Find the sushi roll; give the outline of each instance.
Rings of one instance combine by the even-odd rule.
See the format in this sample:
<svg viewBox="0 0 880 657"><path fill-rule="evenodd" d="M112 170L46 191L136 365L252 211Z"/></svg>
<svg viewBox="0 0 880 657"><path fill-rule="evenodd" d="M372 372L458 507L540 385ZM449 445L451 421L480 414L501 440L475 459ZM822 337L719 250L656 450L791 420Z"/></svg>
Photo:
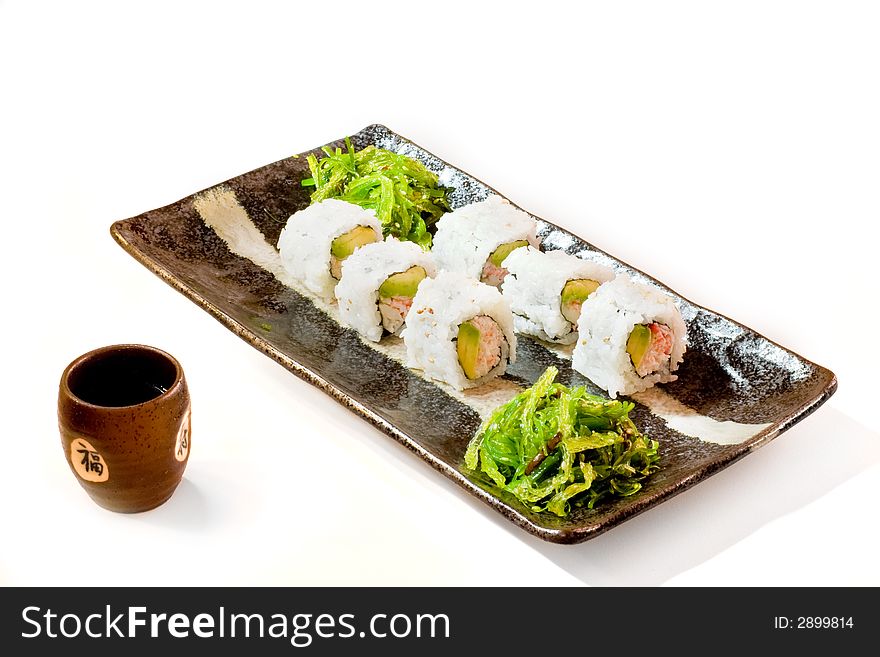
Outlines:
<svg viewBox="0 0 880 657"><path fill-rule="evenodd" d="M573 368L607 391L611 397L643 391L657 383L671 382L678 378L674 373L682 361L686 348L686 327L679 310L672 298L655 288L632 281L628 276L620 275L612 281L603 284L583 304L578 326L579 335L573 354Z"/></svg>
<svg viewBox="0 0 880 657"><path fill-rule="evenodd" d="M334 287L341 278L341 263L357 249L365 244L382 241L381 226L373 211L336 199L328 199L296 212L288 220L278 239L278 247L284 268L311 292L325 299L334 299Z"/></svg>
<svg viewBox="0 0 880 657"><path fill-rule="evenodd" d="M339 320L342 325L353 328L370 341L378 342L385 333L396 334L400 332L417 290L422 281L437 274L432 256L413 242L402 242L390 236L386 241L367 244L358 249L343 262L342 277L335 290L339 311Z"/></svg>
<svg viewBox="0 0 880 657"><path fill-rule="evenodd" d="M432 279L424 279L413 300L402 335L406 349L408 366L422 370L427 376L447 383L459 390L478 386L505 372L508 363L515 363L516 345L512 314L506 301L497 288L484 284L459 272L443 272Z"/></svg>
<svg viewBox="0 0 880 657"><path fill-rule="evenodd" d="M483 201L470 204L442 216L437 224L437 231L433 239L433 251L438 268L463 273L488 285L499 286L507 273L503 263L508 255L514 250L528 245L539 246L536 234L537 227L535 219L494 194Z"/></svg>
<svg viewBox="0 0 880 657"><path fill-rule="evenodd" d="M614 278L613 270L598 264L589 262L559 250L547 252L529 246L513 250L504 262L504 266L509 272L501 287L504 296L509 302L513 313L515 330L520 333L534 336L543 340L564 344L571 344L576 340L578 323L583 302L603 283Z"/></svg>

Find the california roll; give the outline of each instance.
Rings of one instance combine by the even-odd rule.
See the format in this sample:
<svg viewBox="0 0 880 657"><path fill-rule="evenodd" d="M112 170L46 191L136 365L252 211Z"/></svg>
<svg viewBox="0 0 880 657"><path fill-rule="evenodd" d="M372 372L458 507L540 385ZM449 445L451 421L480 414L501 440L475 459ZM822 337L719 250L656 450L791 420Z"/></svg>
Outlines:
<svg viewBox="0 0 880 657"><path fill-rule="evenodd" d="M516 342L511 311L507 302L496 288L482 283L459 272L441 272L435 278L422 281L413 300L402 335L406 348L408 366L423 371L428 377L445 382L459 390L478 386L504 373L508 364L515 362Z"/></svg>

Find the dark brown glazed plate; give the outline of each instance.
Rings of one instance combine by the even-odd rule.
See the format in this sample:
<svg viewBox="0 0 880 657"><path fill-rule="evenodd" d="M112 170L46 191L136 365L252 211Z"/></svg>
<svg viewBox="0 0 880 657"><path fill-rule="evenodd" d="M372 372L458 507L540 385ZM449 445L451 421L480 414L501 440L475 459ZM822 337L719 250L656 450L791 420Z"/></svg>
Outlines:
<svg viewBox="0 0 880 657"><path fill-rule="evenodd" d="M428 381L401 364L390 351L368 345L351 330L343 328L313 300L284 284L274 261L274 245L287 218L310 201L299 181L309 176L305 156L317 148L242 175L167 206L112 224L111 234L128 253L247 342L355 412L519 526L537 536L556 543L577 543L592 538L686 489L764 445L818 408L837 388L834 374L727 318L684 299L655 280L557 226L537 217L544 249L559 249L600 261L671 293L680 305L689 333L689 347L677 381L636 397L633 418L642 429L660 442L662 466L636 495L604 502L593 510L576 509L566 518L534 513L508 494L500 494L463 469L463 454L487 407L532 384L551 363L560 369L560 382L592 385L573 371L565 354L523 336L517 360L491 394L458 394ZM383 126L371 125L350 137L356 149L372 144L406 154L427 164L451 190L453 208L484 198L496 191Z"/></svg>

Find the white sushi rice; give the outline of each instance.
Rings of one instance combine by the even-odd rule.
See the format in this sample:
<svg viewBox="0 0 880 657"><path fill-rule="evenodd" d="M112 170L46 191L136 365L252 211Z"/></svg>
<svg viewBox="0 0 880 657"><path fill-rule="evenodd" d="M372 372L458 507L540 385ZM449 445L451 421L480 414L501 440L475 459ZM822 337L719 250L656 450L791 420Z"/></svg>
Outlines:
<svg viewBox="0 0 880 657"><path fill-rule="evenodd" d="M504 373L508 362L515 363L516 345L512 314L507 302L497 288L484 284L460 272L440 272L435 278L424 280L420 285L406 320L406 325L402 334L406 349L408 366L423 371L426 376L445 382L459 390L478 386ZM476 380L468 379L458 361L456 341L460 324L479 315L487 315L499 325L507 342L508 356L484 376Z"/></svg>
<svg viewBox="0 0 880 657"><path fill-rule="evenodd" d="M536 236L537 223L530 215L516 208L498 195L493 195L482 201L470 204L443 215L437 223L437 231L433 239L432 249L438 268L461 272L474 279L479 279L485 262L499 245L525 239L533 246L540 246Z"/></svg>
<svg viewBox="0 0 880 657"><path fill-rule="evenodd" d="M328 199L296 212L289 218L278 239L278 247L284 267L292 277L313 293L325 299L333 299L337 280L330 274L331 244L335 238L359 226L366 226L375 229L378 241L382 240L381 226L373 211L338 199Z"/></svg>
<svg viewBox="0 0 880 657"><path fill-rule="evenodd" d="M677 377L674 372L682 361L686 348L686 327L679 310L673 299L656 288L635 282L626 275L620 275L612 281L603 284L584 302L578 326L579 335L573 354L572 367L606 391L614 399L619 393L628 395L646 390L655 384L675 381ZM673 343L669 360L658 371L641 378L636 372L626 346L630 333L637 324L650 324L654 322L665 324L673 331Z"/></svg>
<svg viewBox="0 0 880 657"><path fill-rule="evenodd" d="M546 341L570 345L576 340L577 331L561 312L561 291L568 281L578 279L590 279L602 283L614 279L614 272L609 268L582 259L559 250L544 252L530 246L516 249L504 260L504 266L509 272L502 285L503 294L510 304L514 317L515 330L520 333L534 336Z"/></svg>
<svg viewBox="0 0 880 657"><path fill-rule="evenodd" d="M433 257L413 242L402 242L391 236L386 241L367 244L358 249L342 263L342 276L335 290L339 311L339 320L342 325L353 328L366 338L377 343L383 335L382 319L378 306L378 289L389 276L406 271L412 266L419 266L425 269L428 277L432 277L437 273Z"/></svg>

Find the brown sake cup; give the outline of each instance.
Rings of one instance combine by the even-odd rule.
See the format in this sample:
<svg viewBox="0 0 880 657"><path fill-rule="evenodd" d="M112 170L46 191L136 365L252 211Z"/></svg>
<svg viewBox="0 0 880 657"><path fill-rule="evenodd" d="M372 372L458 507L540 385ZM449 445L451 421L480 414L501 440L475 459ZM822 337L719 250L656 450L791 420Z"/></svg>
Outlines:
<svg viewBox="0 0 880 657"><path fill-rule="evenodd" d="M169 499L180 482L187 463L191 444L190 398L183 371L177 360L166 352L150 346L128 344L102 347L76 358L63 372L59 386L58 417L63 450L72 471L80 484L97 504L112 511L134 513L154 509Z"/></svg>

